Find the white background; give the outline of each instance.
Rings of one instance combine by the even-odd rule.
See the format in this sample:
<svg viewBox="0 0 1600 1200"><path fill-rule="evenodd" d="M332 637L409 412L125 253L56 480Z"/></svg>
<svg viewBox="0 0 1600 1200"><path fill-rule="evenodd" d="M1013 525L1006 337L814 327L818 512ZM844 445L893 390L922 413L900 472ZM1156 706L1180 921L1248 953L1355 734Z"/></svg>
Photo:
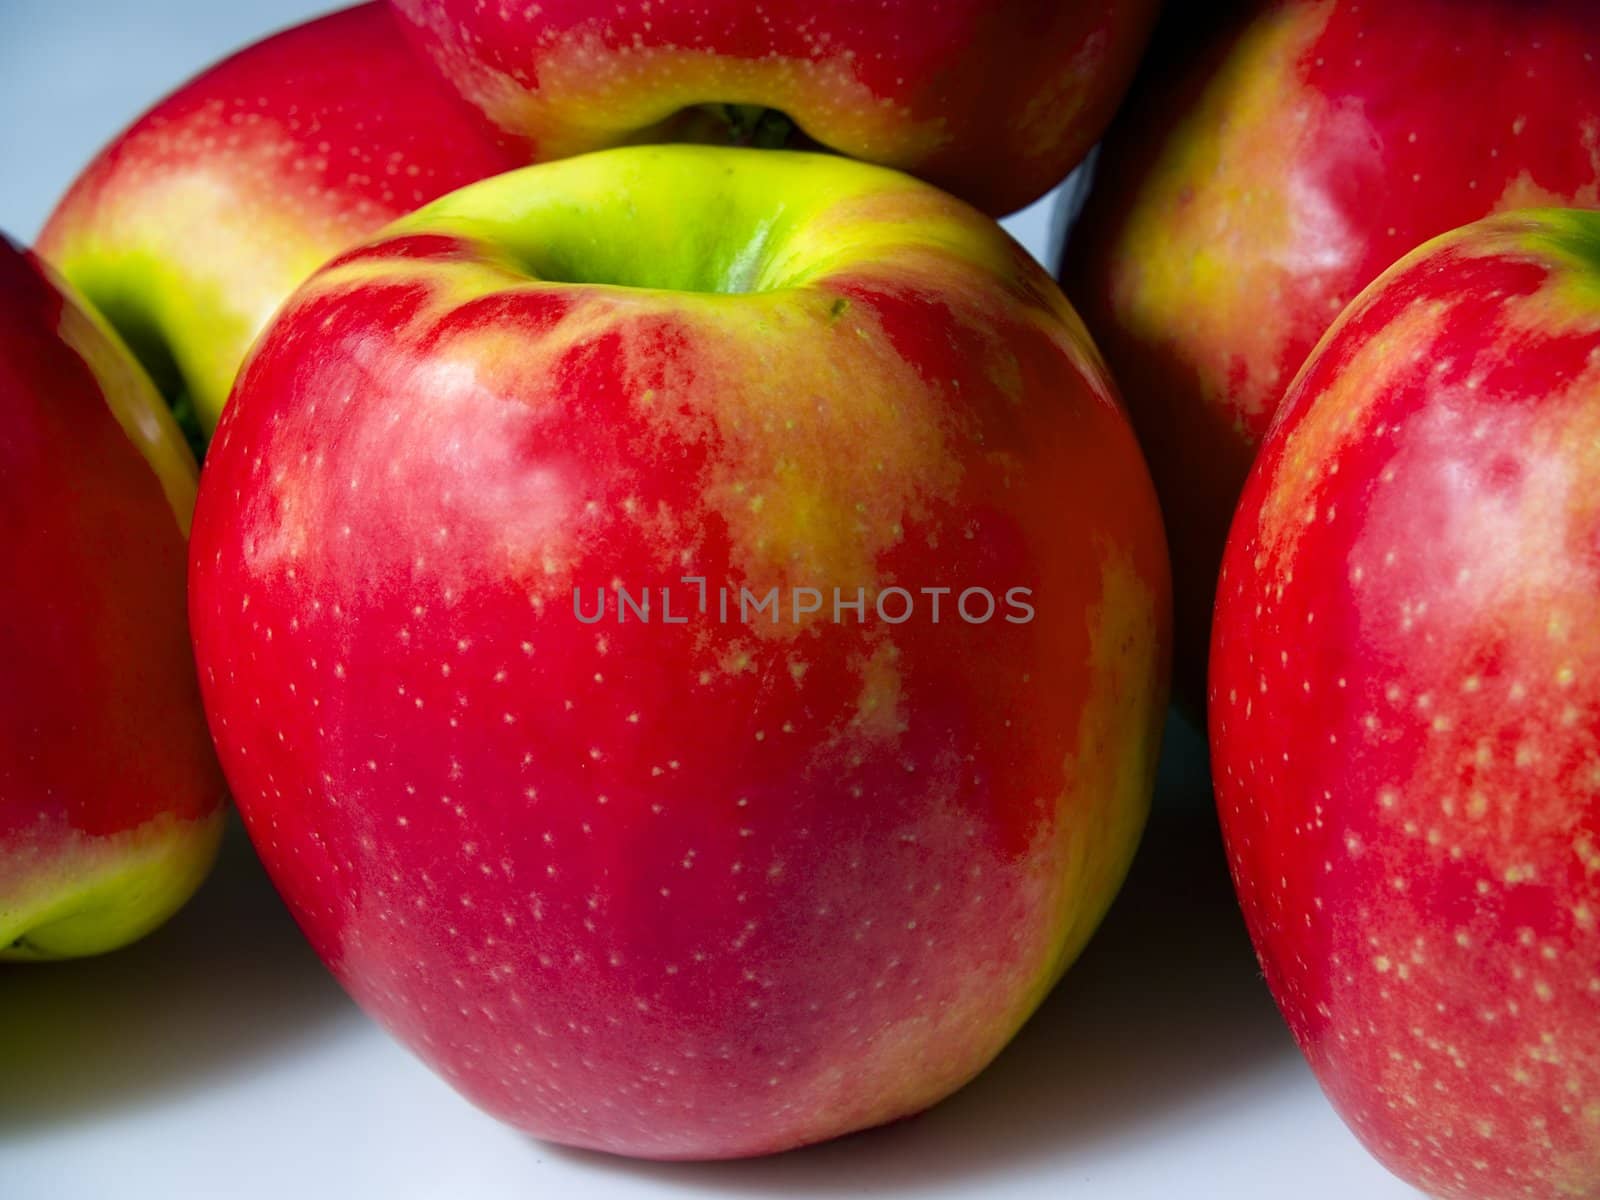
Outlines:
<svg viewBox="0 0 1600 1200"><path fill-rule="evenodd" d="M1089 950L1003 1056L970 1087L923 1117L800 1152L747 1163L692 1165L638 1163L538 1144L478 1113L361 1016L309 952L235 827L214 877L181 915L145 943L99 960L46 966L0 966L0 1200L183 1200L192 1197L494 1199L500 1198L966 1196L1063 1200L1379 1200L1416 1196L1368 1158L1323 1100L1262 987L1223 868L1197 734L1174 720L1151 830L1129 883ZM58 195L100 144L179 81L236 46L326 6L292 0L0 0L0 230L31 240ZM1006 223L1032 250L1044 254L1051 206L1047 200Z"/></svg>

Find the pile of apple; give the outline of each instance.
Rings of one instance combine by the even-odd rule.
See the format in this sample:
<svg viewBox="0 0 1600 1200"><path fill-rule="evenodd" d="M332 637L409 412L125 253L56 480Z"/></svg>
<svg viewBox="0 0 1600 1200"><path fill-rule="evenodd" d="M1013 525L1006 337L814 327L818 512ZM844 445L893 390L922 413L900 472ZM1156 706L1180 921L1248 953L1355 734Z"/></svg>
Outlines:
<svg viewBox="0 0 1600 1200"><path fill-rule="evenodd" d="M774 1152L918 1112L965 1083L996 1055L1084 946L1125 875L1148 810L1175 641L1179 700L1207 710L1223 839L1267 982L1326 1092L1363 1142L1429 1194L1478 1200L1600 1198L1600 212L1600 5L1588 0L1272 0L1164 17L1147 2L708 0L491 6L467 0L394 0L351 8L256 44L174 92L109 145L68 191L32 253L0 248L0 551L9 574L0 629L0 959L52 958L113 950L166 920L205 877L230 793L263 862L316 951L363 1007L478 1105L541 1138L659 1158ZM1063 292L991 219L1048 192L1100 138L1094 184L1066 245Z"/></svg>

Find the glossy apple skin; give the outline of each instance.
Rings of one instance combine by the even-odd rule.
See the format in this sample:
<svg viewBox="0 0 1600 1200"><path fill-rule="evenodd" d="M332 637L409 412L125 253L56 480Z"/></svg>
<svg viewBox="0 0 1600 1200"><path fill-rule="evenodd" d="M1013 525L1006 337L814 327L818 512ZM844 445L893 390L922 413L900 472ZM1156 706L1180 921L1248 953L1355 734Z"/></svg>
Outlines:
<svg viewBox="0 0 1600 1200"><path fill-rule="evenodd" d="M0 556L6 583L0 598L0 932L0 960L68 957L114 949L157 926L193 892L212 863L220 828L224 786L204 722L189 643L185 607L185 537L195 490L195 467L157 394L123 347L59 289L39 263L0 237Z"/></svg>
<svg viewBox="0 0 1600 1200"><path fill-rule="evenodd" d="M1017 1029L1090 935L1124 874L1147 809L1166 691L1169 592L1157 506L1124 415L1083 329L1047 276L986 217L912 178L831 156L679 146L614 150L511 173L447 197L321 271L287 306L252 355L213 444L197 508L190 607L206 705L241 812L266 865L318 952L363 1006L481 1107L541 1138L635 1155L703 1159L772 1152L895 1118L932 1104L980 1070ZM1032 586L1034 622L934 623L927 605L905 623L716 619L719 587ZM708 579L709 613L683 623L575 620L573 589L677 587L677 620L695 603L688 575Z"/></svg>
<svg viewBox="0 0 1600 1200"><path fill-rule="evenodd" d="M1420 0L1401 4L1283 0L1245 5L1232 23L1177 9L1099 155L1099 174L1081 221L1070 240L1061 278L1120 382L1161 496L1173 553L1178 691L1194 703L1203 695L1209 622L1222 546L1243 480L1283 391L1319 337L1348 302L1398 257L1435 235L1493 213L1541 203L1593 208L1600 200L1600 20L1590 0Z"/></svg>
<svg viewBox="0 0 1600 1200"><path fill-rule="evenodd" d="M532 140L546 159L642 140L674 139L678 114L707 102L781 109L814 141L850 156L913 172L1000 216L1036 199L1065 177L1097 140L1122 97L1147 40L1157 6L1154 0L1095 0L1043 5L1032 0L883 0L868 5L845 0L683 0L669 4L638 0L549 0L537 5L486 5L474 0L394 0L392 7L412 24L418 43L454 82L502 128Z"/></svg>
<svg viewBox="0 0 1600 1200"><path fill-rule="evenodd" d="M57 206L36 247L120 331L169 397L185 393L203 434L210 435L246 350L279 304L321 263L409 210L463 184L528 162L526 149L494 130L412 51L383 5L371 3L334 13L258 42L191 80L134 122L92 161Z"/></svg>
<svg viewBox="0 0 1600 1200"><path fill-rule="evenodd" d="M1474 1200L1600 1196L1600 627L1600 213L1537 210L1490 219L1426 244L1365 291L1320 343L1289 390L1247 483L1223 563L1211 664L1210 733L1219 809L1235 881L1269 986L1324 1089L1360 1139L1395 1172L1433 1195Z"/></svg>

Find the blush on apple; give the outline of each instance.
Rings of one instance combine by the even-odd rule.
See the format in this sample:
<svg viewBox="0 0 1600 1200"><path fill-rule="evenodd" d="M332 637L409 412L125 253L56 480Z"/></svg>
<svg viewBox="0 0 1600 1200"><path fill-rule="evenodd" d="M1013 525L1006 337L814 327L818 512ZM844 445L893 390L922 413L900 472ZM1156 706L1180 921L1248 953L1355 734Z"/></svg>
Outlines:
<svg viewBox="0 0 1600 1200"><path fill-rule="evenodd" d="M543 1138L654 1158L721 1157L776 1151L917 1112L963 1084L999 1051L1086 942L1125 873L1147 810L1166 695L1169 590L1159 514L1130 429L1082 326L1048 277L991 220L911 177L831 156L678 146L611 150L511 173L449 195L327 266L294 296L256 347L219 427L202 484L191 561L191 611L203 692L229 779L262 858L318 952L363 1006L481 1107Z"/></svg>
<svg viewBox="0 0 1600 1200"><path fill-rule="evenodd" d="M1257 0L1224 25L1214 13L1173 9L1170 30L1102 148L1097 181L1067 251L1062 278L1122 387L1162 499L1173 554L1179 691L1193 702L1201 697L1217 567L1238 491L1279 399L1308 352L1346 303L1393 261L1428 238L1497 211L1535 204L1600 204L1600 20L1592 0L1409 0L1402 4L1342 0Z"/></svg>
<svg viewBox="0 0 1600 1200"><path fill-rule="evenodd" d="M42 959L92 954L116 948L155 928L193 893L213 861L221 826L223 784L201 710L184 613L185 538L195 493L195 466L157 393L120 343L60 289L39 263L0 237L0 552L6 583L0 591L0 922L0 959Z"/></svg>
<svg viewBox="0 0 1600 1200"><path fill-rule="evenodd" d="M1360 1139L1394 1171L1435 1196L1479 1200L1600 1196L1600 604L1600 213L1547 209L1495 217L1435 240L1403 260L1361 295L1322 341L1289 389L1248 481L1223 562L1211 663L1210 728L1218 801L1232 869L1268 984L1323 1087Z"/></svg>

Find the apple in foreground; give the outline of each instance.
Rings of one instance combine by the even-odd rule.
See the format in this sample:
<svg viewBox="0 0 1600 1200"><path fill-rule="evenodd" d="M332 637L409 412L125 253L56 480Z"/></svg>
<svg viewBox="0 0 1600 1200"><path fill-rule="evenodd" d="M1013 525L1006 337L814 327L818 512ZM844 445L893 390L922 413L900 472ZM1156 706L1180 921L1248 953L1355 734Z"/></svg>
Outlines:
<svg viewBox="0 0 1600 1200"><path fill-rule="evenodd" d="M1327 1094L1363 1142L1394 1171L1435 1196L1475 1200L1600 1198L1600 626L1600 212L1540 210L1491 218L1426 244L1364 292L1321 342L1288 392L1247 484L1223 562L1212 657L1210 728L1218 802L1231 866L1268 984Z"/></svg>
<svg viewBox="0 0 1600 1200"><path fill-rule="evenodd" d="M1156 0L1116 0L1047 4L1031 0L881 0L869 5L849 0L678 0L549 0L537 5L487 5L478 0L393 0L392 8L409 22L422 49L500 127L530 139L545 160L632 142L726 135L730 119L759 141L777 118L830 150L915 173L999 216L1035 200L1064 178L1096 142L1127 88L1154 22Z"/></svg>
<svg viewBox="0 0 1600 1200"><path fill-rule="evenodd" d="M1493 213L1535 204L1600 205L1600 20L1592 0L1415 0L1390 4L1340 0L1256 0L1231 22L1175 7L1130 101L1105 140L1095 187L1067 250L1063 281L1122 387L1162 501L1173 555L1179 693L1196 704L1201 696L1219 555L1243 480L1280 397L1316 341L1348 302L1394 260L1431 237Z"/></svg>
<svg viewBox="0 0 1600 1200"><path fill-rule="evenodd" d="M70 957L112 950L155 928L190 896L211 865L220 834L224 784L206 730L189 644L185 607L185 537L195 494L195 466L157 393L119 342L60 289L36 261L0 237L0 561L7 581L0 599L0 931L0 960Z"/></svg>
<svg viewBox="0 0 1600 1200"><path fill-rule="evenodd" d="M381 3L368 3L307 23L257 43L199 75L149 110L101 151L63 197L40 236L37 249L122 335L184 417L196 441L210 435L246 350L287 294L328 258L421 204L468 182L527 163L527 151L493 128L410 49L396 20Z"/></svg>
<svg viewBox="0 0 1600 1200"><path fill-rule="evenodd" d="M526 1131L565 1143L665 1159L773 1152L916 1112L964 1083L1001 1049L1087 940L1122 878L1146 815L1166 694L1169 589L1158 510L1132 434L1092 345L1055 285L997 225L952 197L899 173L822 154L677 146L611 150L514 172L447 196L330 264L296 293L256 347L218 429L200 491L191 559L191 618L207 712L249 833L313 946L362 1005L476 1103Z"/></svg>

